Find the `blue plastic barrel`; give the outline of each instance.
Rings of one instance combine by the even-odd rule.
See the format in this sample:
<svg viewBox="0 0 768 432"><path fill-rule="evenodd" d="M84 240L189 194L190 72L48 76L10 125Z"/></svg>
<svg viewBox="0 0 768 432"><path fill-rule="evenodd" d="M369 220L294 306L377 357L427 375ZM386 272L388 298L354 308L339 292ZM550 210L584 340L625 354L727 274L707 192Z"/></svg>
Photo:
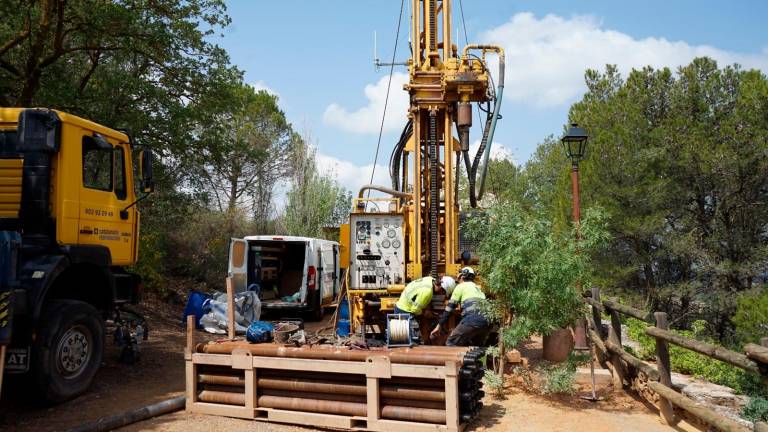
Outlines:
<svg viewBox="0 0 768 432"><path fill-rule="evenodd" d="M348 319L339 319L337 325L336 332L337 336L341 337L345 337L349 335L350 331L350 323Z"/></svg>

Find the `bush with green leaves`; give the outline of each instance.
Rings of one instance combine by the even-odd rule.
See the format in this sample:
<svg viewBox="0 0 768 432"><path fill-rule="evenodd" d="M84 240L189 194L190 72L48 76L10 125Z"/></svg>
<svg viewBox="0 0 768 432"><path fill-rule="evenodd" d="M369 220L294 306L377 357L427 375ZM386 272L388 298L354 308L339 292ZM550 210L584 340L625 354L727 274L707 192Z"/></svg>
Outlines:
<svg viewBox="0 0 768 432"><path fill-rule="evenodd" d="M480 271L486 291L490 294L484 311L492 320L503 324L500 333L505 346L514 346L534 333L546 335L575 321L584 311L577 282L581 282L582 286L589 286L591 273L590 254L607 241L608 236L605 227L605 214L596 210L587 210L580 226L581 240L577 242L575 230L556 230L544 213L523 208L515 203L502 202L489 209L486 217L474 217L468 224L469 229L479 240Z"/></svg>
<svg viewBox="0 0 768 432"><path fill-rule="evenodd" d="M750 399L749 403L745 406L741 413L742 417L749 420L754 422L761 421L765 422L768 421L768 399L760 397L756 397Z"/></svg>
<svg viewBox="0 0 768 432"><path fill-rule="evenodd" d="M761 382L760 378L739 368L712 358L669 343L670 362L673 371L701 378L713 383L726 386L732 388L739 393L754 396L762 395L768 397L768 388ZM648 324L632 318L627 318L628 336L640 344L640 348L637 353L639 357L645 360L655 360L655 339L644 332ZM696 329L702 326L695 322L692 330L674 330L675 333L691 338L698 339ZM708 342L714 342L711 340L704 340Z"/></svg>
<svg viewBox="0 0 768 432"><path fill-rule="evenodd" d="M758 343L759 339L768 335L768 288L764 286L754 292L746 293L739 297L738 304L736 312L732 318L732 321L736 328L736 335L738 340L741 344L752 343Z"/></svg>

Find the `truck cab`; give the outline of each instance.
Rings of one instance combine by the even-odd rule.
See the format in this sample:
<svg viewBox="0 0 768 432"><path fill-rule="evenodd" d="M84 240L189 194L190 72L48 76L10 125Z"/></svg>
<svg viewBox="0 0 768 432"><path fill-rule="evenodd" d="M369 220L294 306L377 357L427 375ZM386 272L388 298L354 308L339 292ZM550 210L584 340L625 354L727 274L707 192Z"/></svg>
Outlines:
<svg viewBox="0 0 768 432"><path fill-rule="evenodd" d="M0 317L0 345L6 353L6 373L31 373L43 397L51 402L60 402L76 396L86 390L101 362L105 337L105 319L110 319L119 305L138 302L140 298L140 278L125 269L137 262L140 213L136 207L137 195L134 185L134 144L126 134L64 112L46 109L0 108L0 263ZM147 152L140 156L141 193L152 192L151 154Z"/></svg>
<svg viewBox="0 0 768 432"><path fill-rule="evenodd" d="M322 307L332 304L341 287L339 244L333 241L307 237L262 235L230 240L228 272L233 281L236 293L251 289L258 291L263 311L284 317L299 313L307 313L314 319L320 319L322 315Z"/></svg>

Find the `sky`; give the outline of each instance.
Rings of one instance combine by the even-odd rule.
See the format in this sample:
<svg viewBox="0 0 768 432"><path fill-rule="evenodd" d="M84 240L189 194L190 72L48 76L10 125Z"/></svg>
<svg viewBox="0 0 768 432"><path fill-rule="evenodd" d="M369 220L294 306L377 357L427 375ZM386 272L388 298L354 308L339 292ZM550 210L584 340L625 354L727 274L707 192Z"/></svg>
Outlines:
<svg viewBox="0 0 768 432"><path fill-rule="evenodd" d="M675 68L699 56L711 56L721 65L734 63L768 72L768 34L763 23L768 14L768 1L658 0L632 1L570 0L462 0L469 43L499 43L507 51L505 92L492 155L525 164L545 137L562 135L571 103L579 100L585 90L583 78L586 68L603 69L606 64L616 64L623 74L646 65ZM389 68L374 69L374 32L378 57L387 63L392 57L401 0L231 0L226 3L232 22L215 41L229 52L232 62L245 72L245 82L278 95L280 105L296 130L312 138L321 170L334 174L342 185L354 191L370 180L389 77ZM402 86L407 80L407 69L401 66L394 69L374 183L388 184L387 160L405 123L408 98ZM408 57L409 0L406 0L396 59L404 62ZM459 48L465 44L459 0L454 0L454 33L459 30ZM477 126L472 129L472 141L478 140L481 132Z"/></svg>

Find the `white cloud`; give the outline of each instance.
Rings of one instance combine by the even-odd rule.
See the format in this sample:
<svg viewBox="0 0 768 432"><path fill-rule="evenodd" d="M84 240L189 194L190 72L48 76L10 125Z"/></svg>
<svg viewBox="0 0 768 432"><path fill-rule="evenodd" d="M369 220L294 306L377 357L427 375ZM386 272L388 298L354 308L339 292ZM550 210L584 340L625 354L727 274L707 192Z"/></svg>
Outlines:
<svg viewBox="0 0 768 432"><path fill-rule="evenodd" d="M324 123L334 126L345 131L364 134L378 134L381 126L381 120L384 109L389 75L383 77L375 84L366 85L364 92L368 104L353 111L334 102L326 108L323 119ZM408 74L396 72L392 75L392 80L386 118L384 124L384 132L396 131L401 129L405 122L409 101L408 93L403 90L403 85L408 82Z"/></svg>
<svg viewBox="0 0 768 432"><path fill-rule="evenodd" d="M504 145L494 141L491 147L490 155L490 159L495 160L507 160L511 162L516 165L518 165L517 161L514 157L513 152ZM469 152L471 160L473 160L476 154L480 144L480 140L475 140L470 146L470 152Z"/></svg>
<svg viewBox="0 0 768 432"><path fill-rule="evenodd" d="M265 83L264 81L260 80L253 83L251 85L254 89L257 92L263 90L270 94L276 96L279 100L282 96L276 91Z"/></svg>
<svg viewBox="0 0 768 432"><path fill-rule="evenodd" d="M355 198L359 190L363 185L369 184L374 164L360 165L325 154L319 153L316 156L318 171L325 174L329 174L335 177L341 185L350 190ZM391 183L388 168L377 163L375 171L373 184L389 187ZM371 195L375 195L374 191Z"/></svg>
<svg viewBox="0 0 768 432"><path fill-rule="evenodd" d="M506 65L505 96L514 101L526 103L541 107L562 105L571 102L584 91L583 74L587 68L603 70L606 64L616 64L625 76L632 68L640 68L647 65L657 68L668 67L674 68L688 63L695 57L708 56L718 61L721 65L738 63L747 68L768 69L768 51L757 53L744 53L730 52L706 45L691 45L686 42L653 37L637 39L621 32L605 28L599 20L591 16L575 16L570 19L551 14L539 19L529 12L515 14L507 23L482 33L480 40L485 43L498 43L506 49Z"/></svg>

